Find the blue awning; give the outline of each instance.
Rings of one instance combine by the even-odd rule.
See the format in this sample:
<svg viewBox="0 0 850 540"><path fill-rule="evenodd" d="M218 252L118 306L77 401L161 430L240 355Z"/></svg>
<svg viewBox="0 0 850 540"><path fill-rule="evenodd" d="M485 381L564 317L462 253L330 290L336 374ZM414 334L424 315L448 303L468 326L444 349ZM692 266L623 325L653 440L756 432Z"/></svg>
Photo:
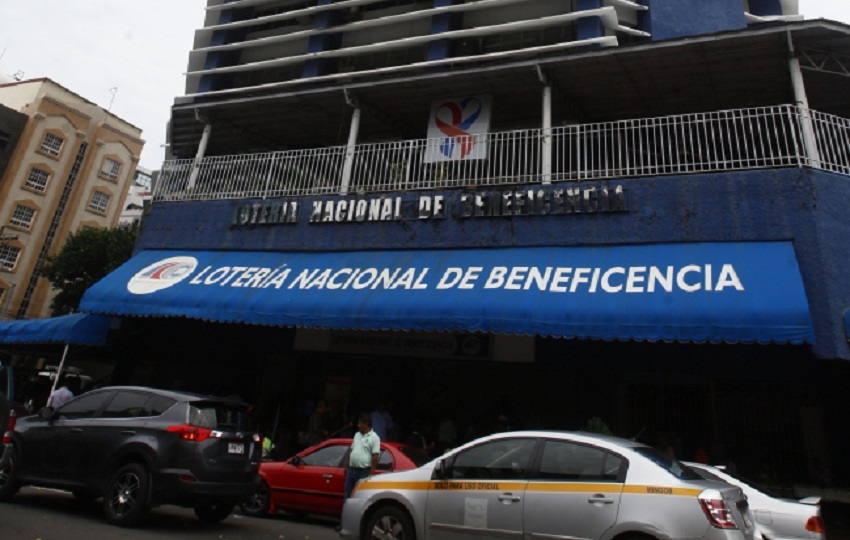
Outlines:
<svg viewBox="0 0 850 540"><path fill-rule="evenodd" d="M0 344L17 344L50 343L80 345L103 345L106 341L106 337L109 329L111 317L107 316L77 313L53 318L20 320L0 322Z"/></svg>
<svg viewBox="0 0 850 540"><path fill-rule="evenodd" d="M175 316L234 323L364 330L473 331L582 338L728 342L814 343L812 322L793 246L790 242L745 243L741 242L589 247L538 247L486 249L284 253L144 250L87 291L80 305L81 312L134 316Z"/></svg>

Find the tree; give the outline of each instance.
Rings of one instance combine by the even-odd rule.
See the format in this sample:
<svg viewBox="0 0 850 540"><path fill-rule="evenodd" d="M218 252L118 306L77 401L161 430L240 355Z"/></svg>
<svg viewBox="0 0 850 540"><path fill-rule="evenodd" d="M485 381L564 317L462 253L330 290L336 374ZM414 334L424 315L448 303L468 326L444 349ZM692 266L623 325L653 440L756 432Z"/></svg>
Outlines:
<svg viewBox="0 0 850 540"><path fill-rule="evenodd" d="M40 274L51 282L52 288L59 291L51 304L52 315L56 316L71 313L77 310L83 295L86 290L131 257L138 233L138 225L123 225L115 228L107 229L86 227L70 235L58 253L48 257L41 270Z"/></svg>

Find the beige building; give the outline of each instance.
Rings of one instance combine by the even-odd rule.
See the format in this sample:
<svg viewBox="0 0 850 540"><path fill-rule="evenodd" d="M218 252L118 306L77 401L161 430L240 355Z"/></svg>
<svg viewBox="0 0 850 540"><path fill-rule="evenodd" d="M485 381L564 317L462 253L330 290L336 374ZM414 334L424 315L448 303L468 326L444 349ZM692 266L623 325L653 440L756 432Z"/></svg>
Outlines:
<svg viewBox="0 0 850 540"><path fill-rule="evenodd" d="M117 225L144 144L140 129L49 79L35 79L0 85L0 105L27 117L20 133L6 134L12 139L17 138L17 145L6 149L8 163L4 170L0 169L0 320L48 317L54 292L47 280L37 275L47 256L58 252L70 234L84 227L112 227Z"/></svg>

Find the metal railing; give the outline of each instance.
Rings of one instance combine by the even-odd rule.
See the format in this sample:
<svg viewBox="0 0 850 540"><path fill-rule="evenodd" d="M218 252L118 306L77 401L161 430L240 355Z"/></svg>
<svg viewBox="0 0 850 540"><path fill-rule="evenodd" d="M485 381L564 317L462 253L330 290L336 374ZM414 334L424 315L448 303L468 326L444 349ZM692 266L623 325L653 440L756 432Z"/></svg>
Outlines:
<svg viewBox="0 0 850 540"><path fill-rule="evenodd" d="M422 190L475 186L503 186L541 182L575 181L804 166L850 175L850 120L789 105L731 110L555 127L547 134L538 129L463 136L453 139L424 139L355 145L349 178L344 178L346 146L244 155L221 156L165 161L153 194L153 201L227 199ZM465 159L456 159L461 152L467 152ZM443 160L446 152L455 159Z"/></svg>

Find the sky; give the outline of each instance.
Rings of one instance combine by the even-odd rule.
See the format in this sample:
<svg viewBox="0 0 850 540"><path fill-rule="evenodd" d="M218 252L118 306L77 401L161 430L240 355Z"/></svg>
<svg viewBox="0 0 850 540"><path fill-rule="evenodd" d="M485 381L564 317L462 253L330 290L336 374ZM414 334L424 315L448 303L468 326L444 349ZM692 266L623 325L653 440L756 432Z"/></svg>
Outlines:
<svg viewBox="0 0 850 540"><path fill-rule="evenodd" d="M0 76L28 79L49 78L143 130L142 137L146 143L138 165L151 170L160 169L163 162L166 126L175 97L185 95L185 75L195 30L203 26L207 0L0 0ZM825 18L850 23L850 0L799 0L800 12L806 19Z"/></svg>

